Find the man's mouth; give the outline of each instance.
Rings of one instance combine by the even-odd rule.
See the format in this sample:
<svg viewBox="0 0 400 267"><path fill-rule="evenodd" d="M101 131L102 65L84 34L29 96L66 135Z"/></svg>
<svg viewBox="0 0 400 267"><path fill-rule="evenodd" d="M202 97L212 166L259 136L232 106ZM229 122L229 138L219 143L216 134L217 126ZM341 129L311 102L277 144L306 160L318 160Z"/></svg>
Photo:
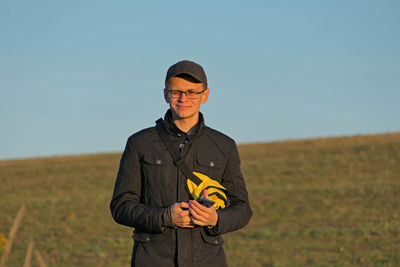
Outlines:
<svg viewBox="0 0 400 267"><path fill-rule="evenodd" d="M177 108L182 109L186 109L191 107L192 106L187 106L177 105Z"/></svg>

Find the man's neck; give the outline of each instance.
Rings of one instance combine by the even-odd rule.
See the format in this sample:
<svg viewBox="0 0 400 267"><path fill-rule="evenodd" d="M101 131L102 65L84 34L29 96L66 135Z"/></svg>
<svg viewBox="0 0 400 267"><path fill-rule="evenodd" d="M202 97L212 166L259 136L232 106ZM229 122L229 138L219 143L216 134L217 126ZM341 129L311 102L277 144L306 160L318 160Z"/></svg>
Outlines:
<svg viewBox="0 0 400 267"><path fill-rule="evenodd" d="M172 120L175 125L182 131L190 135L192 135L196 127L195 127L198 122L199 118L199 115L197 114L198 115L190 118L181 119L177 118L174 118L174 116L172 116Z"/></svg>

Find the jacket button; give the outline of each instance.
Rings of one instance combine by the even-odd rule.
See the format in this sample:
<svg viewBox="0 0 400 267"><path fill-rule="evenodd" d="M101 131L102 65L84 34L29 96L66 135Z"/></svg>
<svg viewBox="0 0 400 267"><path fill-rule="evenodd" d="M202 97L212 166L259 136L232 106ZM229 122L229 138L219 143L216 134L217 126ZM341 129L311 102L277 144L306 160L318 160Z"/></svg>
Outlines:
<svg viewBox="0 0 400 267"><path fill-rule="evenodd" d="M162 161L159 159L157 159L156 162L157 165L160 165Z"/></svg>
<svg viewBox="0 0 400 267"><path fill-rule="evenodd" d="M212 160L210 163L211 168L212 167L216 166L215 165L215 164Z"/></svg>

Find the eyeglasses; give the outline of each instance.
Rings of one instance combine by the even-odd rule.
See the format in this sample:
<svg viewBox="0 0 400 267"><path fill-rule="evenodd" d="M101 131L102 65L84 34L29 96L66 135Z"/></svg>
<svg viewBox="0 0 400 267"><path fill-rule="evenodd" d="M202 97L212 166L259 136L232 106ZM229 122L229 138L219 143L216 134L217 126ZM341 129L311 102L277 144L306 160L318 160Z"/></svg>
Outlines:
<svg viewBox="0 0 400 267"><path fill-rule="evenodd" d="M200 97L200 96L206 89L201 90L203 91L189 90L185 91L175 90L168 90L168 97L173 98L177 98L181 97L182 94L185 94L188 99L196 99Z"/></svg>

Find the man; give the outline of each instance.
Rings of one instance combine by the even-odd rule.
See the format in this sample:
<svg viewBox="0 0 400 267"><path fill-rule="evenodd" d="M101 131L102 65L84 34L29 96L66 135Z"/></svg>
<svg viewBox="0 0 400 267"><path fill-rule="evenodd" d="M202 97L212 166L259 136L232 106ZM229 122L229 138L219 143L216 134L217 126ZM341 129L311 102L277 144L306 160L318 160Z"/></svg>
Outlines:
<svg viewBox="0 0 400 267"><path fill-rule="evenodd" d="M245 184L241 170L239 156L235 142L224 134L205 126L203 115L199 112L201 104L206 104L209 94L206 75L202 67L194 62L185 60L172 65L168 70L165 81L164 97L169 106L164 118L157 121L156 126L142 130L129 137L121 161L110 206L113 218L117 223L136 228L133 235L134 243L131 266L199 266L206 267L227 265L221 235L245 227L252 216ZM229 202L225 208L216 210L214 206L207 207L192 199L187 187L187 178L176 164L164 141L169 144L191 170L204 174L217 181L227 189ZM166 141L162 139L156 127L161 127L167 132ZM204 190L204 197L209 200L208 191Z"/></svg>

